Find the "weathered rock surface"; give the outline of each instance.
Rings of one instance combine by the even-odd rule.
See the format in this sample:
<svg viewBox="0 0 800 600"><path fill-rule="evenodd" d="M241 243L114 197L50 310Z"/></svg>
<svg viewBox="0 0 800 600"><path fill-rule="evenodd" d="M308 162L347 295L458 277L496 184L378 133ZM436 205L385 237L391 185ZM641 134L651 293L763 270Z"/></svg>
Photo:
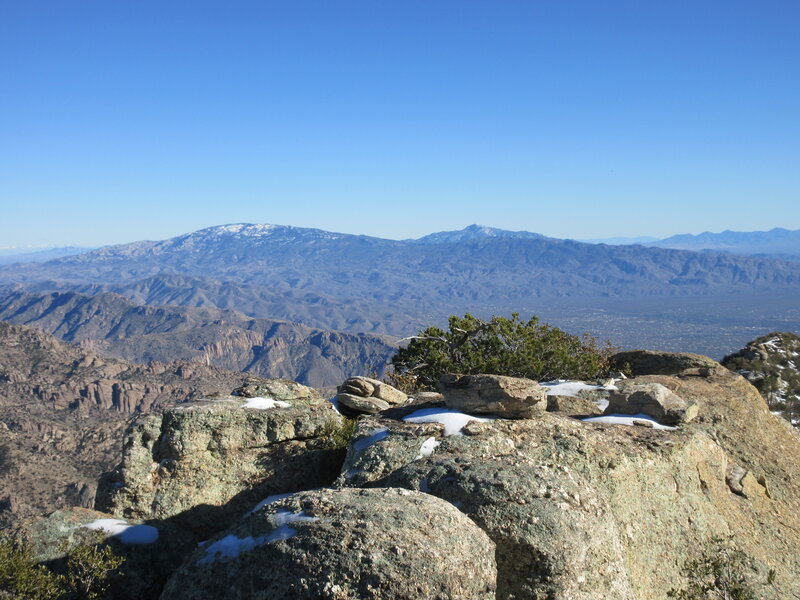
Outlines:
<svg viewBox="0 0 800 600"><path fill-rule="evenodd" d="M435 423L412 424L387 418L385 413L360 420L338 484L354 487L402 487L423 491L451 502L487 532L497 546L498 599L595 600L618 598L633 600L666 600L668 590L683 586L683 560L694 557L711 538L732 536L737 547L753 559L759 571L753 575L759 598L775 600L800 593L800 581L793 576L800 568L800 468L795 458L800 452L800 439L787 423L770 414L758 392L740 377L723 369L692 368L675 376L639 376L633 384L658 383L699 409L697 420L674 431L619 425L585 423L561 414L546 413L534 420L497 420L467 423L461 435L443 436L443 427ZM777 589L765 585L768 570L775 569ZM728 477L732 466L747 470L745 477Z"/></svg>
<svg viewBox="0 0 800 600"><path fill-rule="evenodd" d="M673 375L692 368L705 368L710 369L719 368L720 364L708 357L699 354L642 350L623 351L612 356L610 360L612 366L623 371L630 370L629 375L637 376L646 375Z"/></svg>
<svg viewBox="0 0 800 600"><path fill-rule="evenodd" d="M324 489L311 492L301 492L267 505L196 550L170 580L161 597L165 600L224 598L232 600L326 599L335 600L371 598L390 599L494 599L495 577L494 544L472 521L450 504L427 494L403 489Z"/></svg>
<svg viewBox="0 0 800 600"><path fill-rule="evenodd" d="M30 519L22 522L13 533L28 544L35 560L56 569L60 567L68 549L79 543L95 544L99 541L110 546L116 555L126 560L120 570L121 574L113 577L111 591L105 598L117 600L139 600L158 596L170 573L179 566L188 548L194 545L191 538L180 530L165 523L144 524L136 521L127 522L97 511L80 508L71 508L57 511L45 517Z"/></svg>
<svg viewBox="0 0 800 600"><path fill-rule="evenodd" d="M349 393L339 393L336 397L338 402L356 413L365 414L374 414L391 407L388 403L378 398L357 396Z"/></svg>
<svg viewBox="0 0 800 600"><path fill-rule="evenodd" d="M93 507L97 478L118 463L121 441L132 414L145 413L191 398L229 392L241 383L245 376L202 365L181 363L137 365L101 357L31 328L0 322L0 526L69 506Z"/></svg>
<svg viewBox="0 0 800 600"><path fill-rule="evenodd" d="M558 412L574 416L584 416L597 415L602 412L594 401L586 397L578 396L570 396L553 394L547 396L547 405L546 410L549 412Z"/></svg>
<svg viewBox="0 0 800 600"><path fill-rule="evenodd" d="M405 403L408 399L406 394L386 383L375 379L361 376L347 378L338 388L337 401L353 414L374 414L391 406Z"/></svg>
<svg viewBox="0 0 800 600"><path fill-rule="evenodd" d="M444 374L440 380L439 386L448 408L473 414L492 414L506 418L528 419L539 415L545 411L547 405L546 390L536 382L528 379L485 374L470 375Z"/></svg>
<svg viewBox="0 0 800 600"><path fill-rule="evenodd" d="M311 389L293 382L280 380L264 387L244 390L249 393L272 390L279 398L227 397L187 403L141 420L127 433L121 465L103 480L98 495L97 508L121 517L139 519L172 519L199 535L205 536L224 527L230 520L243 514L263 497L327 484L334 478L341 460L341 453L328 448L327 438L344 420L330 404Z"/></svg>
<svg viewBox="0 0 800 600"><path fill-rule="evenodd" d="M668 388L658 383L638 383L634 380L627 380L618 384L618 390L610 392L609 403L603 414L645 414L666 425L676 425L691 421L697 416L698 408L697 403L689 403L679 397Z"/></svg>

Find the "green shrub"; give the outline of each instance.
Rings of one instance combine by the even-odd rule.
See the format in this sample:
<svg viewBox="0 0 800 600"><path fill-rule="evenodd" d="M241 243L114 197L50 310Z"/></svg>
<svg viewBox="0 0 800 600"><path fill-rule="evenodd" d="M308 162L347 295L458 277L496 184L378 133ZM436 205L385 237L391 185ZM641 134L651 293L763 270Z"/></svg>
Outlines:
<svg viewBox="0 0 800 600"><path fill-rule="evenodd" d="M44 567L38 566L32 557L28 546L14 541L9 538L2 538L0 542L0 599L5 592L9 597L24 600L42 600L57 599L61 597L64 591L62 578L52 573Z"/></svg>
<svg viewBox="0 0 800 600"><path fill-rule="evenodd" d="M757 574L752 559L743 552L733 547L730 539L714 538L706 545L698 556L688 559L684 564L682 571L687 580L687 586L682 589L670 589L667 596L679 600L758 600L759 596L753 588L753 578ZM772 583L775 574L771 572L767 583Z"/></svg>
<svg viewBox="0 0 800 600"><path fill-rule="evenodd" d="M58 574L36 563L29 548L26 544L7 538L0 539L0 598L8 597L23 600L96 600L106 597L111 581L111 577L124 562L124 558L116 556L110 547L102 543L102 536L98 533L93 541L79 543L72 547L63 547L65 554L65 573Z"/></svg>
<svg viewBox="0 0 800 600"><path fill-rule="evenodd" d="M467 313L464 317L450 316L448 332L432 326L413 338L408 346L399 350L392 360L395 372L400 375L414 375L418 386L424 389L434 389L441 375L448 372L467 374L489 373L542 380L565 378L588 379L600 376L608 371L608 359L614 350L609 346L599 347L595 338L587 335L581 338L540 322L535 316L528 321L521 320L516 312L510 319L496 316L485 322Z"/></svg>

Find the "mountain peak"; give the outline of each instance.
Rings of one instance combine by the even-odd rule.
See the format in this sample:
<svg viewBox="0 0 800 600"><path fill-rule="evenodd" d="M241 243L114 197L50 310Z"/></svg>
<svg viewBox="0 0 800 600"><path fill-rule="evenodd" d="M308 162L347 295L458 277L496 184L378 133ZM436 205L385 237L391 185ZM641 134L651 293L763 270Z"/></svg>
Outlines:
<svg viewBox="0 0 800 600"><path fill-rule="evenodd" d="M437 243L447 243L489 238L514 238L545 239L543 235L536 233L525 231L512 231L476 224L472 224L460 230L438 232L427 235L412 241L416 243L428 244Z"/></svg>

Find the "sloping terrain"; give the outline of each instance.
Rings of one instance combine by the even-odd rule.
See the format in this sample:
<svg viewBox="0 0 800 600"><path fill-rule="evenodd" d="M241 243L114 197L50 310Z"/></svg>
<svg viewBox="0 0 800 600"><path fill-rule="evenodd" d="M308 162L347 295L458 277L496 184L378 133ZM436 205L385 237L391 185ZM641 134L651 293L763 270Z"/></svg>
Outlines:
<svg viewBox="0 0 800 600"><path fill-rule="evenodd" d="M742 375L756 387L772 410L784 416L794 425L800 425L800 336L787 332L772 332L750 342L742 349L725 357L721 362L724 366Z"/></svg>
<svg viewBox="0 0 800 600"><path fill-rule="evenodd" d="M71 292L36 294L14 292L0 298L0 320L36 327L71 343L78 343L100 355L115 357L134 362L181 360L213 365L233 371L245 371L265 377L283 377L320 387L337 385L349 376L371 371L380 373L395 351L393 340L385 336L343 333L314 329L294 323L274 320L249 318L239 312L218 310L213 308L151 307L138 305L116 294L82 295Z"/></svg>
<svg viewBox="0 0 800 600"><path fill-rule="evenodd" d="M121 449L121 436L133 415L158 409L196 397L226 393L240 384L247 376L203 365L183 363L133 365L120 360L106 359L31 328L0 322L0 523L70 505L93 506L97 477L112 466Z"/></svg>

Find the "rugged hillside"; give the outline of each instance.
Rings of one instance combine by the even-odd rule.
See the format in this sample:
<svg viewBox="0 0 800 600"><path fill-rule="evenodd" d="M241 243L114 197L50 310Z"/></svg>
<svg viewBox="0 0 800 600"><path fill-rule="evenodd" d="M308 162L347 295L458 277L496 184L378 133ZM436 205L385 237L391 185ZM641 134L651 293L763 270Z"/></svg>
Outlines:
<svg viewBox="0 0 800 600"><path fill-rule="evenodd" d="M722 364L728 368L744 376L757 388L772 410L783 415L794 425L800 425L800 336L786 332L773 332L749 342L744 348L724 358Z"/></svg>
<svg viewBox="0 0 800 600"><path fill-rule="evenodd" d="M800 466L800 436L786 422L772 414L756 390L743 378L703 356L635 351L624 356L634 377L605 388L578 382L546 388L535 382L502 377L446 378L440 395L429 393L361 418L355 424L343 463L340 443L352 429L330 404L311 390L283 382L264 382L243 387L244 396L189 403L139 421L127 432L121 464L103 481L96 508L105 512L65 510L21 527L42 560L56 558L59 540L75 538L102 523L113 523L106 540L129 558L127 579L120 580L118 600L226 597L230 600L292 598L417 600L421 598L591 600L666 600L701 572L690 564L720 556L719 538L737 561L725 560L720 569L742 577L756 599L779 600L800 595ZM603 394L609 402L602 417L596 415Z"/></svg>
<svg viewBox="0 0 800 600"><path fill-rule="evenodd" d="M0 322L0 522L70 505L92 506L97 477L114 463L121 447L121 437L132 415L159 409L191 398L228 392L242 382L247 376L203 365L183 363L133 365L119 360L105 359L34 329Z"/></svg>
<svg viewBox="0 0 800 600"><path fill-rule="evenodd" d="M800 288L800 264L751 257L628 246L595 245L473 226L459 232L446 232L415 240L397 241L289 227L264 225L234 225L210 228L168 240L114 246L44 264L0 267L0 287L22 286L30 292L75 291L88 295L116 292L138 303L232 309L254 318L283 319L325 330L387 334L404 338L430 325L443 325L449 315L468 312L483 317L514 312L529 316L534 314L577 335L589 331L625 348L649 347L700 352L720 357L752 338L752 329L800 331L800 316L795 299Z"/></svg>
<svg viewBox="0 0 800 600"><path fill-rule="evenodd" d="M379 373L396 350L391 337L362 334L351 334L312 329L299 324L273 320L249 318L238 312L206 308L152 307L137 305L117 294L82 295L71 292L42 294L15 292L0 298L0 319L37 328L55 335L66 341L80 344L103 356L112 356L135 362L182 360L214 365L228 370L243 371L266 377L283 377L320 387L336 385L349 376L374 370Z"/></svg>

